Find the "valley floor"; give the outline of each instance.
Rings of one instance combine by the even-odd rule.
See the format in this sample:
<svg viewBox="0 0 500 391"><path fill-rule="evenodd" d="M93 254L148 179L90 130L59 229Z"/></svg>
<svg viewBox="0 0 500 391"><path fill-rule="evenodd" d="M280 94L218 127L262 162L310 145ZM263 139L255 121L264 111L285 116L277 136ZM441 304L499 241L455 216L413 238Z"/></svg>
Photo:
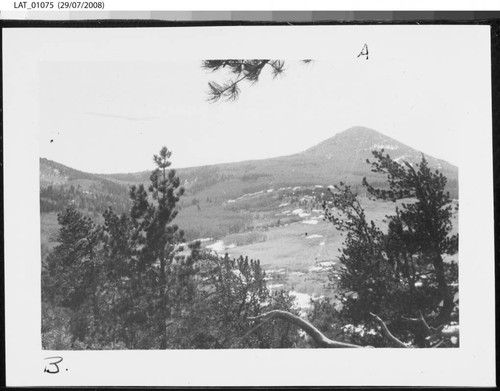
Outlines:
<svg viewBox="0 0 500 391"><path fill-rule="evenodd" d="M213 205L202 203L200 209L193 205L182 209L176 221L182 227L192 234L199 230L204 221L211 222L203 227L202 231L211 237L201 238L203 247L222 255L226 253L233 258L241 256L259 260L267 275L268 289L273 290L287 290L295 296L297 305L304 315L311 306L311 300L327 297L334 300L335 284L329 281L328 274L331 266L338 263L339 250L342 246L343 236L330 222L323 220L323 210L317 206L303 206L278 200L276 196L278 192L261 192L226 204ZM383 227L385 216L393 213L396 205L390 202L374 201L363 198L362 202L368 219ZM52 240L58 229L56 213L45 213L41 215L42 260L54 245ZM236 220L245 222L245 228L239 224L231 228L230 223ZM453 234L458 231L458 218L455 214ZM102 219L94 216L94 220L99 224ZM458 253L453 259L458 261ZM255 207L260 202L264 205Z"/></svg>

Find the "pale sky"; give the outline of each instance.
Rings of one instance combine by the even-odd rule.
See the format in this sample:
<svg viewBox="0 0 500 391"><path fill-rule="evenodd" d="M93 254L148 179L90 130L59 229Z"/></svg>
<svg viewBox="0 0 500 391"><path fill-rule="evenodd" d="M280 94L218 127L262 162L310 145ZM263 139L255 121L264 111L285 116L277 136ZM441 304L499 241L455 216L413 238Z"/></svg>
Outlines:
<svg viewBox="0 0 500 391"><path fill-rule="evenodd" d="M7 31L17 46L6 46L37 71L37 79L31 84L31 104L37 106L38 119L32 122L38 129L40 155L77 169L97 173L134 172L153 168L152 156L164 145L173 151L172 159L174 168L281 156L302 151L352 126L365 126L381 132L423 152L459 165L459 134L490 125L489 100L489 42L484 43L474 26L325 26L321 28L301 27L269 27L256 30L245 28L125 29L68 29ZM273 58L286 60L286 73L273 80L265 71L260 82L253 86L243 84L240 98L235 102L208 103L206 99L207 81L224 81L223 74L212 74L200 68L201 60L212 58ZM369 49L369 60L357 56L366 42ZM302 64L299 59L314 58L312 64ZM23 107L25 115L35 112ZM18 78L26 74L19 70Z"/></svg>

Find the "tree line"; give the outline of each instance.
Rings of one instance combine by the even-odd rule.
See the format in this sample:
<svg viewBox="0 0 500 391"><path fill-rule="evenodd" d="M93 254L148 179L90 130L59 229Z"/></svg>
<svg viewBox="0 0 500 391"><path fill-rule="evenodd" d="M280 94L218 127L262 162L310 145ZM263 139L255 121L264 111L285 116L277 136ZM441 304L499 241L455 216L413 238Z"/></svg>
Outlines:
<svg viewBox="0 0 500 391"><path fill-rule="evenodd" d="M46 187L40 187L40 213L62 212L71 207L78 210L85 210L94 214L102 214L111 204L117 212L122 213L126 211L128 207L129 201L125 187L118 185L110 186L103 182L99 184L104 188L100 189L94 185L85 190L80 185L67 187L62 185L58 186L49 185Z"/></svg>

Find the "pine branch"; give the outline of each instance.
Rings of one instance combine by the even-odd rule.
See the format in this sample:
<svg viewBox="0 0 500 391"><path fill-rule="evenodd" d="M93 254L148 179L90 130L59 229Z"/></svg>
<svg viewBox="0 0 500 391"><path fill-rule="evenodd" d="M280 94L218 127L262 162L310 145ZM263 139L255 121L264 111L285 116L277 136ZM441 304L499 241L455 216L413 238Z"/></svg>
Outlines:
<svg viewBox="0 0 500 391"><path fill-rule="evenodd" d="M234 82L232 81L223 86L220 85L214 82L209 82L209 96L208 100L212 102L217 102L225 94L227 95L226 100L235 100L239 95L239 90L237 87L238 83L246 79L247 79L247 75L241 77ZM226 93L229 91L229 94Z"/></svg>
<svg viewBox="0 0 500 391"><path fill-rule="evenodd" d="M261 73L263 68L267 65L272 66L274 78L283 71L284 62L280 60L205 60L202 64L203 68L214 72L226 67L236 76L236 81L230 80L224 84L220 85L212 80L209 84L208 101L215 103L225 96L227 100L235 100L239 97L240 90L238 84L245 79L253 84L257 82Z"/></svg>

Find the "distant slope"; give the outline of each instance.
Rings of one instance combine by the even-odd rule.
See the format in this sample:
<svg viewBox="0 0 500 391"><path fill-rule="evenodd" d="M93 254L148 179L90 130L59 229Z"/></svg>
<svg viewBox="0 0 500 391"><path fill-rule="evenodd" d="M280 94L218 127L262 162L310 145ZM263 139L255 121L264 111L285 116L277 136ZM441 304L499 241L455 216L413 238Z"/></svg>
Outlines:
<svg viewBox="0 0 500 391"><path fill-rule="evenodd" d="M350 184L358 191L362 191L360 186L363 176L376 185L385 185L385 179L379 175L372 173L366 159L372 159L371 151L383 149L399 162L405 160L413 164L420 163L422 153L374 130L363 127L352 127L305 151L292 155L275 158L179 169L177 171L188 196L219 202L223 202L243 195L273 188L301 186L329 185L343 181ZM82 172L42 158L40 162L40 183L42 188L50 184L68 186L72 184L99 193L111 192L116 195L121 194L126 198L128 185L135 183L148 183L150 172L123 174L97 175ZM458 168L445 161L426 155L430 166L441 171L448 179L448 188L453 198L458 198Z"/></svg>
<svg viewBox="0 0 500 391"><path fill-rule="evenodd" d="M111 206L118 212L123 212L127 210L129 205L128 188L126 184L107 179L99 175L82 172L44 158L40 158L40 202L41 212L59 212L70 206L89 212L100 214L106 209Z"/></svg>
<svg viewBox="0 0 500 391"><path fill-rule="evenodd" d="M91 174L77 170L51 160L44 158L40 158L40 186L43 187L51 185L63 185L80 180L84 181L87 180L94 180L98 179L96 175Z"/></svg>
<svg viewBox="0 0 500 391"><path fill-rule="evenodd" d="M186 240L198 238L222 238L227 235L261 231L290 224L302 220L301 213L319 213L322 201L329 197L327 186L342 181L351 184L353 190L363 195L362 178L366 176L370 183L379 186L386 186L385 178L371 172L366 160L372 158L371 150L384 148L392 157L401 161L406 160L413 164L420 162L421 153L412 148L371 129L355 127L338 134L311 148L293 155L269 159L178 169L177 172L186 191L179 204L180 210L175 222L186 232ZM57 231L56 214L72 206L99 221L104 210L111 206L119 214L130 210L128 190L131 184L148 183L150 172L105 175L85 173L43 158L40 161L40 200L43 253L54 244L50 239ZM448 189L452 197L458 199L458 168L444 161L426 155L431 167L441 170L448 179Z"/></svg>
<svg viewBox="0 0 500 391"><path fill-rule="evenodd" d="M317 145L300 154L316 161L325 160L333 160L337 168L338 172L354 174L366 175L367 168L366 159L372 159L372 151L382 149L398 162L407 161L413 164L421 162L422 153L398 141L369 128L361 127L352 127ZM426 155L426 158L431 166L438 169L452 177L457 175L458 171L456 167L445 161Z"/></svg>
<svg viewBox="0 0 500 391"><path fill-rule="evenodd" d="M249 161L183 169L179 169L178 173L183 181L186 188L192 194L218 195L225 199L275 187L329 185L343 181L359 189L363 177L380 186L385 185L385 178L371 172L370 165L366 163L367 159L373 160L372 150L384 149L390 156L400 162L405 160L415 165L421 161L422 153L400 142L371 129L360 127L353 127L330 138L315 146L297 154L269 159ZM448 162L426 155L430 166L441 171L448 179L448 189L454 198L458 198L458 168Z"/></svg>

